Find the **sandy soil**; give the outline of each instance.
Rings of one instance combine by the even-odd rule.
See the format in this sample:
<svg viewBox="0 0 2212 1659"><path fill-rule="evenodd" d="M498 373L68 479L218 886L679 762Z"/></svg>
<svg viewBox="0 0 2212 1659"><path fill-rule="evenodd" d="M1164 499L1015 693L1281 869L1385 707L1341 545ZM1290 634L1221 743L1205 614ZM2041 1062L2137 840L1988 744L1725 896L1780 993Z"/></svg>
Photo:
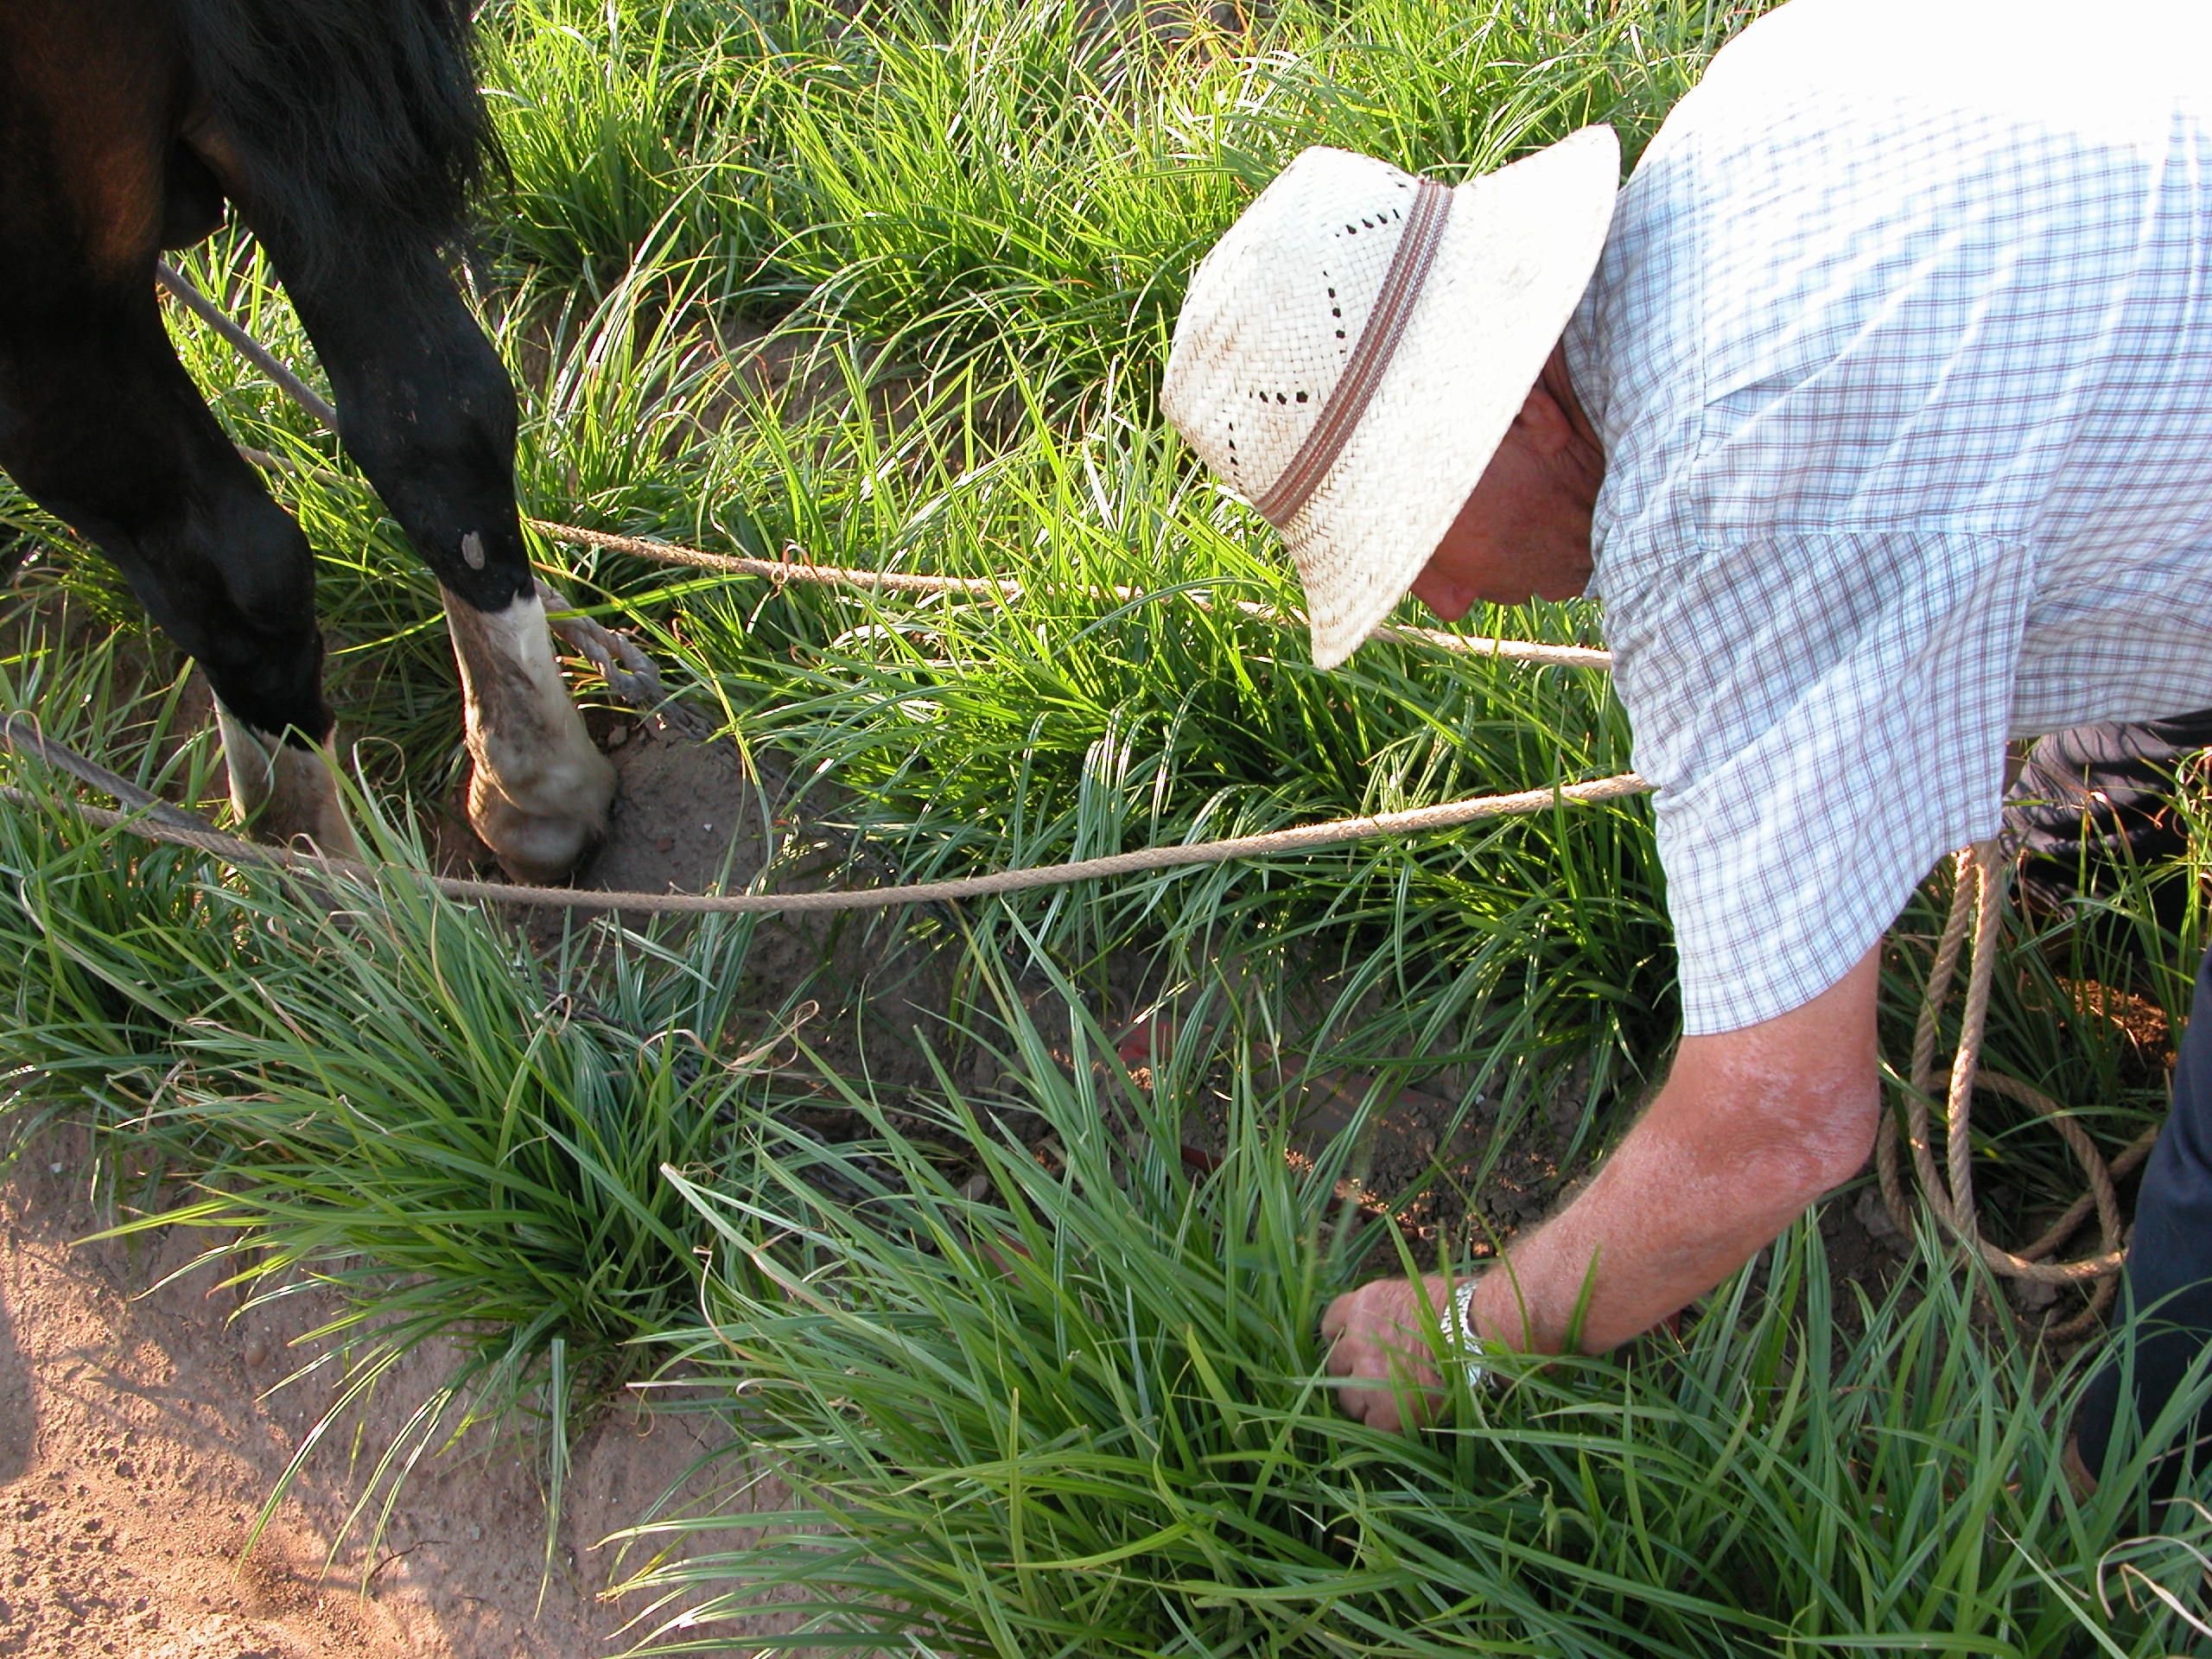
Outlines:
<svg viewBox="0 0 2212 1659"><path fill-rule="evenodd" d="M624 1410L601 1422L579 1446L551 1578L539 1596L544 1508L526 1447L488 1437L425 1462L405 1486L373 1560L358 1528L325 1569L361 1481L340 1445L320 1449L261 1540L245 1551L256 1516L308 1427L331 1400L336 1378L318 1375L276 1394L267 1392L315 1351L299 1339L335 1308L312 1294L238 1317L238 1296L201 1271L162 1284L205 1240L79 1243L107 1218L86 1192L86 1148L82 1135L63 1132L33 1144L0 1191L0 1655L51 1659L99 1654L139 1659L471 1659L497 1656L573 1659L620 1650L627 1610L597 1599L618 1567L602 1536L635 1520L709 1447L708 1419ZM423 1356L378 1398L365 1426L370 1441L399 1427L429 1381L437 1357Z"/></svg>

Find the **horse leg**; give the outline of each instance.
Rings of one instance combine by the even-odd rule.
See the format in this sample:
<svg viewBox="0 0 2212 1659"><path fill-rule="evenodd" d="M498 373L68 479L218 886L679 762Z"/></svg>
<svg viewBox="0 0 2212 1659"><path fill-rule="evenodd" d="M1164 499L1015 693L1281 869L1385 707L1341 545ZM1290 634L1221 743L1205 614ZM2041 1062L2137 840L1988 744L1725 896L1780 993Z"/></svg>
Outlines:
<svg viewBox="0 0 2212 1659"><path fill-rule="evenodd" d="M396 249L368 226L342 259L301 257L280 226L257 226L334 385L341 439L438 578L465 694L467 745L473 764L466 797L471 824L512 875L550 881L569 871L602 836L616 783L614 769L592 742L562 682L517 515L512 481L517 413L513 384L445 270L429 253Z"/></svg>
<svg viewBox="0 0 2212 1659"><path fill-rule="evenodd" d="M179 147L168 118L184 97L162 8L152 0L5 0L0 61L0 468L117 563L155 621L198 661L215 690L235 804L258 834L282 840L307 836L331 852L354 850L327 756L333 719L321 693L321 644L314 622L312 560L305 540L226 441L171 351L151 286L156 244L204 232L220 218L220 196L208 168Z"/></svg>
<svg viewBox="0 0 2212 1659"><path fill-rule="evenodd" d="M257 835L273 841L309 840L326 852L352 855L358 847L339 798L330 751L333 715L321 692L322 644L314 620L312 556L306 540L227 441L171 352L149 280L122 288L24 283L0 309L0 464L30 496L95 543L118 566L153 620L198 662L214 690L234 805Z"/></svg>

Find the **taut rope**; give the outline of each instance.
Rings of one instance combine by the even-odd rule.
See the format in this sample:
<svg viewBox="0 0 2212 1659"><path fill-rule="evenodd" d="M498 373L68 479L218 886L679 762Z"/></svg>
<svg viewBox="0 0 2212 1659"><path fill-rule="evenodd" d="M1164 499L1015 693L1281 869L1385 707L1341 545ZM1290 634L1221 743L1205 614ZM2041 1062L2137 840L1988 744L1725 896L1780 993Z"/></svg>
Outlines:
<svg viewBox="0 0 2212 1659"><path fill-rule="evenodd" d="M1009 869L973 876L882 887L793 893L708 894L536 887L408 872L450 897L545 908L662 914L774 913L877 909L907 904L955 902L1155 870L1212 864L1325 848L1368 839L1432 832L1497 817L1528 815L1565 805L1604 804L1647 792L1650 786L1632 772L1582 783L1305 824L1278 830L1176 846L1152 847L1059 864ZM234 864L370 878L391 868L246 841L154 799L108 769L40 733L28 716L17 714L0 723L0 743L48 762L134 807L129 813L79 806L91 823L155 842L199 849ZM0 798L32 804L41 797L8 788Z"/></svg>

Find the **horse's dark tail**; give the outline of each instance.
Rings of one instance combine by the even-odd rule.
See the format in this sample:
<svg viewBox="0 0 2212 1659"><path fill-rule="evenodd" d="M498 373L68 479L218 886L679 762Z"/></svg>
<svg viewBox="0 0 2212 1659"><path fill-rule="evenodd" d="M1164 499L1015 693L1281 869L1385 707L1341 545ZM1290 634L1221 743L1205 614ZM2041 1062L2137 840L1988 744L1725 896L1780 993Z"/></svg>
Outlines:
<svg viewBox="0 0 2212 1659"><path fill-rule="evenodd" d="M251 183L251 213L283 230L297 257L327 270L346 260L346 241L366 226L386 240L429 251L454 242L465 224L468 197L493 149L489 119L474 74L470 0L171 0L194 79L219 126L238 150Z"/></svg>

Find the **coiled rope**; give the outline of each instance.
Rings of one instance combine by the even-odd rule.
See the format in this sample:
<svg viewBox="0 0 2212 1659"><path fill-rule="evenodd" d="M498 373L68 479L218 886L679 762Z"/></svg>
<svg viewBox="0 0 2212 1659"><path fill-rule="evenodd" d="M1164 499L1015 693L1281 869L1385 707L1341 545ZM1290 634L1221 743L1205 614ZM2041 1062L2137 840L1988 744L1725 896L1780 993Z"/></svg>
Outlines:
<svg viewBox="0 0 2212 1659"><path fill-rule="evenodd" d="M1953 855L1954 896L1919 1009L1904 1103L1891 1109L1891 1133L1878 1139L1877 1166L1883 1200L1894 1223L1909 1236L1912 1227L1898 1168L1900 1137L1909 1145L1923 1198L1948 1234L2000 1276L2042 1284L2091 1287L2088 1306L2048 1332L2054 1339L2065 1340L2086 1332L2111 1304L2124 1256L2123 1224L2113 1185L2147 1158L2157 1132L2147 1130L2109 1163L2071 1114L2050 1096L2020 1080L1980 1066L1980 1056L2012 871L1993 839L1961 849ZM1977 1086L2024 1104L2050 1122L2082 1170L2088 1189L2037 1238L2013 1252L1992 1243L1980 1230L1974 1191L1970 1102ZM1973 953L1958 1042L1948 1071L1936 1073L1937 1027L1969 932ZM2094 1211L2101 1236L2097 1253L2067 1261L2047 1260ZM1929 1109L1940 1090L1945 1103L1947 1159L1940 1169L1935 1160Z"/></svg>

